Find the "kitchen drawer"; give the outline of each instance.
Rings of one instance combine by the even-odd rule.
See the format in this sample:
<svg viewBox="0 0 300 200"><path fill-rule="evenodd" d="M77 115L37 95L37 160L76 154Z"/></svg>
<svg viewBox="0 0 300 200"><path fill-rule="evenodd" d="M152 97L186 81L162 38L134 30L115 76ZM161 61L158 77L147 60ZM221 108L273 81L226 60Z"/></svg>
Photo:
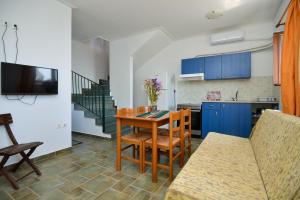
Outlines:
<svg viewBox="0 0 300 200"><path fill-rule="evenodd" d="M221 103L215 102L205 102L201 105L203 105L203 109L214 110L220 110L221 108Z"/></svg>

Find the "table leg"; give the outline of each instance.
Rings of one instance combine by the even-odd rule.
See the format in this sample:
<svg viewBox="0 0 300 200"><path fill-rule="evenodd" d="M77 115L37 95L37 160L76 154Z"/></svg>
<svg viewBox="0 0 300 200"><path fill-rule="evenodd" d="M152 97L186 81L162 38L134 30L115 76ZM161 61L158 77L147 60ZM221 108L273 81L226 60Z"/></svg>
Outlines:
<svg viewBox="0 0 300 200"><path fill-rule="evenodd" d="M156 183L157 181L157 124L154 122L152 125L152 182Z"/></svg>
<svg viewBox="0 0 300 200"><path fill-rule="evenodd" d="M116 138L117 140L117 147L116 152L117 150L116 157L116 170L119 171L121 170L121 120L119 119L118 118L116 122L117 134Z"/></svg>

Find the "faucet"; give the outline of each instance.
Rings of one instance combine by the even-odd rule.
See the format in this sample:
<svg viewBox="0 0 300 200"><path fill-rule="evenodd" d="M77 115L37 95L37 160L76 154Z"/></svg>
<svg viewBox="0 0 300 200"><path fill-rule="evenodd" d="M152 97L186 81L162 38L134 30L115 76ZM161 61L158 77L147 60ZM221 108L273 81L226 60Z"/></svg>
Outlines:
<svg viewBox="0 0 300 200"><path fill-rule="evenodd" d="M233 96L232 99L234 101L238 101L238 92L239 94L238 89L235 94L235 99Z"/></svg>

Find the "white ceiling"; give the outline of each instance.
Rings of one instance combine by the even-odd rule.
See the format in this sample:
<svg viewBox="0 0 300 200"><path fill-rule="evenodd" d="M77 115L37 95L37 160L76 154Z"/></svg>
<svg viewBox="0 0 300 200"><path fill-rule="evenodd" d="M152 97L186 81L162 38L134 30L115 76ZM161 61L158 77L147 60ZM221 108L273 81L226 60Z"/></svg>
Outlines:
<svg viewBox="0 0 300 200"><path fill-rule="evenodd" d="M237 26L244 24L253 23L268 22L273 20L282 0L60 0L73 7L73 37L79 40L87 40L91 38L99 36L108 40L112 40L159 28L167 33L174 39L179 39L192 36ZM206 14L213 10L219 11L224 14L221 18L211 21L206 18Z"/></svg>

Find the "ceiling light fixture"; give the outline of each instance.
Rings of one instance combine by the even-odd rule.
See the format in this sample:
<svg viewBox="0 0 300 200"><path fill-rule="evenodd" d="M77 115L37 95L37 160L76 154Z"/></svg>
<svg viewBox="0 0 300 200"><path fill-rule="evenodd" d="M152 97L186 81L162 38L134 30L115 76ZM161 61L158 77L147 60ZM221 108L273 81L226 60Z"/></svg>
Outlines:
<svg viewBox="0 0 300 200"><path fill-rule="evenodd" d="M214 20L219 18L223 16L223 13L219 11L213 10L211 11L210 11L206 14L206 18L209 20Z"/></svg>

